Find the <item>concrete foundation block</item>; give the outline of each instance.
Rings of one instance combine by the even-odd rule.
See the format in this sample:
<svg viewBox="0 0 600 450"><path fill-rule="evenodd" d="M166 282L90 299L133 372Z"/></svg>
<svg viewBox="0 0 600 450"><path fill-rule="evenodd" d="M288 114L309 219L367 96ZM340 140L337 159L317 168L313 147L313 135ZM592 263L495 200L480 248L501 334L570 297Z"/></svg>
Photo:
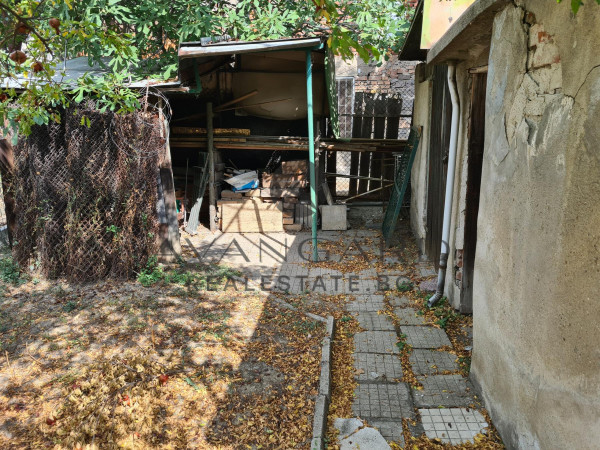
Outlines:
<svg viewBox="0 0 600 450"><path fill-rule="evenodd" d="M346 205L320 205L322 227L321 227L323 231L347 230L347 209Z"/></svg>

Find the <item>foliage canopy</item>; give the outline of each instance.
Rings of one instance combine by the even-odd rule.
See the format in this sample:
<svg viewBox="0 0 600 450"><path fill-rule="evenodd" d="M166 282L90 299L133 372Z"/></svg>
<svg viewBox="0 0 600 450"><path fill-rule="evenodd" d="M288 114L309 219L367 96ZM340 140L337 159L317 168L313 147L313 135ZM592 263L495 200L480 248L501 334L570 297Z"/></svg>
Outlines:
<svg viewBox="0 0 600 450"><path fill-rule="evenodd" d="M407 28L409 9L402 1L384 0L224 0L0 0L0 120L4 125L4 134L16 129L27 134L33 125L60 120L58 111L73 101L78 102L91 97L97 101L100 108L121 112L133 111L138 105L134 94L124 87L129 80L149 78L170 79L177 73L177 48L179 42L198 40L202 37L227 34L238 40L249 40L322 35L329 35L328 46L337 54L350 59L356 51L363 59L382 60L398 47ZM78 56L88 56L90 65L99 65L106 71L102 77L87 76L77 80L65 80L61 61ZM5 86L8 79L19 80L24 90L22 94Z"/></svg>

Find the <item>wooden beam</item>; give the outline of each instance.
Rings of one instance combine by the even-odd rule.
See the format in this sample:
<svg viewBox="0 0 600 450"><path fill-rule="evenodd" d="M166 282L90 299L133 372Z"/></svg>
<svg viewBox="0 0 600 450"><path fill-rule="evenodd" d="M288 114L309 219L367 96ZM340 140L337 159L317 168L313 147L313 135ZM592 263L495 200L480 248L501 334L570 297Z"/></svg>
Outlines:
<svg viewBox="0 0 600 450"><path fill-rule="evenodd" d="M224 103L218 106L214 109L215 112L219 112L225 110L223 109L229 106L240 102L258 94L258 90L254 90L250 92L237 98L230 101Z"/></svg>
<svg viewBox="0 0 600 450"><path fill-rule="evenodd" d="M162 108L159 108L163 128L161 132L165 138L165 147L163 157L160 163L160 182L162 186L163 198L165 209L167 230L164 234L166 240L160 243L161 249L161 260L165 262L172 262L177 260L181 255L181 249L175 192L174 182L172 168L172 163L169 140L169 125L167 120L162 116ZM160 102L162 107L162 98Z"/></svg>

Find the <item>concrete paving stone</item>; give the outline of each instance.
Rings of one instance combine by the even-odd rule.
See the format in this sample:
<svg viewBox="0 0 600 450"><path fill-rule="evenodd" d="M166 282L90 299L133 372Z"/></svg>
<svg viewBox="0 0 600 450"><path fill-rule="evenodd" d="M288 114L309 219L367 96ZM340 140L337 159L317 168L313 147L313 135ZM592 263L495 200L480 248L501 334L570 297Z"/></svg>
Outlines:
<svg viewBox="0 0 600 450"><path fill-rule="evenodd" d="M417 315L417 311L412 308L394 308L394 313L397 317L399 321L400 325L425 325L425 322L423 316Z"/></svg>
<svg viewBox="0 0 600 450"><path fill-rule="evenodd" d="M419 285L419 289L420 291L433 293L437 290L437 280L435 279L429 279L431 280L426 280L421 282Z"/></svg>
<svg viewBox="0 0 600 450"><path fill-rule="evenodd" d="M442 409L437 408L433 409L418 409L426 436L432 439L438 438L443 442L457 445L469 442L474 443L474 437L479 433L484 434L488 425L484 417L480 412L470 408L448 408Z"/></svg>
<svg viewBox="0 0 600 450"><path fill-rule="evenodd" d="M376 312L385 309L385 306L383 302L364 302L354 301L347 304L347 310L353 312Z"/></svg>
<svg viewBox="0 0 600 450"><path fill-rule="evenodd" d="M410 355L409 359L412 366L413 373L416 375L432 375L437 373L446 371L457 372L459 368L456 362L456 355L446 352L423 349L413 349Z"/></svg>
<svg viewBox="0 0 600 450"><path fill-rule="evenodd" d="M383 355L367 353L355 353L354 358L355 375L355 379L360 382L388 381L391 382L396 379L401 379L403 375L401 361L397 356L391 355Z"/></svg>
<svg viewBox="0 0 600 450"><path fill-rule="evenodd" d="M348 303L347 307L348 311L359 312L376 312L385 308L384 304L383 295L354 295L355 300Z"/></svg>
<svg viewBox="0 0 600 450"><path fill-rule="evenodd" d="M358 319L360 326L368 331L395 331L395 326L391 319L387 315L376 312L358 312Z"/></svg>
<svg viewBox="0 0 600 450"><path fill-rule="evenodd" d="M408 296L399 294L393 294L389 296L389 301L391 305L395 308L406 306L410 304L410 300Z"/></svg>
<svg viewBox="0 0 600 450"><path fill-rule="evenodd" d="M368 302L369 301L383 303L385 298L386 297L382 294L354 294L353 297L354 297L356 301L364 302Z"/></svg>
<svg viewBox="0 0 600 450"><path fill-rule="evenodd" d="M397 345L397 336L395 332L379 331L366 331L357 333L354 336L354 343L355 353L368 353L391 354L399 354L399 349Z"/></svg>
<svg viewBox="0 0 600 450"><path fill-rule="evenodd" d="M423 385L423 390L413 392L416 406L424 408L433 408L441 406L448 407L457 407L468 406L474 403L473 390L470 382L460 375L435 375L426 377L417 377L418 381Z"/></svg>
<svg viewBox="0 0 600 450"><path fill-rule="evenodd" d="M355 418L336 418L334 421L334 426L339 432L338 439L342 440L355 432L363 426L363 422L359 419Z"/></svg>
<svg viewBox="0 0 600 450"><path fill-rule="evenodd" d="M436 274L435 268L432 266L427 266L429 265L425 266L420 266L419 268L420 276L424 278L429 277L437 275Z"/></svg>
<svg viewBox="0 0 600 450"><path fill-rule="evenodd" d="M355 399L352 406L354 414L364 419L400 419L404 418L413 419L415 416L409 388L405 383L398 383L396 384L359 384L355 389Z"/></svg>
<svg viewBox="0 0 600 450"><path fill-rule="evenodd" d="M401 332L407 335L406 342L414 348L430 349L445 346L450 346L451 343L445 331L437 328L422 326L401 326Z"/></svg>
<svg viewBox="0 0 600 450"><path fill-rule="evenodd" d="M368 423L373 427L376 428L381 434L388 442L394 442L399 443L404 448L404 442L402 425L402 421L386 420L382 420L378 419L376 420L372 420Z"/></svg>
<svg viewBox="0 0 600 450"><path fill-rule="evenodd" d="M346 438L340 441L340 450L363 450L367 449L372 450L390 450L391 448L379 431L373 428L367 427L360 430Z"/></svg>

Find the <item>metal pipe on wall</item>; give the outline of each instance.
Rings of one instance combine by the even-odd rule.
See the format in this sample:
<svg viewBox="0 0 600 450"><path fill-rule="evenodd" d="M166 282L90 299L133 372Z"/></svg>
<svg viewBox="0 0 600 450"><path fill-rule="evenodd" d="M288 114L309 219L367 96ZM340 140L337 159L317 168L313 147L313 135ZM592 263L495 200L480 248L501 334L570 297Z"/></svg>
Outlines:
<svg viewBox="0 0 600 450"><path fill-rule="evenodd" d="M431 307L437 303L443 296L445 283L445 278L449 253L449 245L451 218L454 189L455 172L457 149L459 112L459 102L455 79L455 63L450 63L448 69L448 82L452 106L451 125L448 166L445 194L444 210L441 249L436 293L428 300L428 306Z"/></svg>
<svg viewBox="0 0 600 450"><path fill-rule="evenodd" d="M306 50L306 76L307 98L308 141L309 159L310 186L311 198L312 220L312 257L314 262L318 262L317 235L317 195L315 161L314 123L312 72L312 50Z"/></svg>

